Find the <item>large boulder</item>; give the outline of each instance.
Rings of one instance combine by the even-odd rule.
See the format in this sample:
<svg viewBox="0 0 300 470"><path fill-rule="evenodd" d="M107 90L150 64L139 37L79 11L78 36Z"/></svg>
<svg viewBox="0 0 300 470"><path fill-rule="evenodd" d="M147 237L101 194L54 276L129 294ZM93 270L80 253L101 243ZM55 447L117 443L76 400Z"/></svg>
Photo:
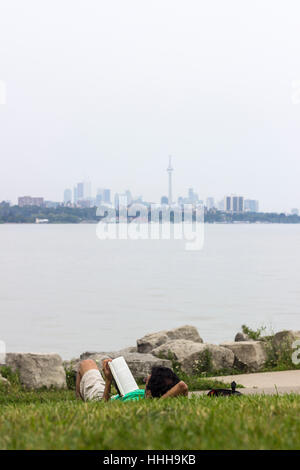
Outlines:
<svg viewBox="0 0 300 470"><path fill-rule="evenodd" d="M94 355L96 354L101 355L103 355L103 358L108 358L106 357L115 358L120 356L124 356L126 354L132 353L136 353L137 351L137 347L135 346L130 346L132 347L127 347L117 351L107 352L89 351L85 352L80 355L80 360L83 360L89 358ZM75 359L71 360L74 361L74 360Z"/></svg>
<svg viewBox="0 0 300 470"><path fill-rule="evenodd" d="M44 387L48 388L52 387L57 388L67 388L66 380L66 376L61 357L57 354L22 353L6 353L6 365L11 368L13 372L19 371L20 381L23 386L30 389L38 389Z"/></svg>
<svg viewBox="0 0 300 470"><path fill-rule="evenodd" d="M286 349L291 349L293 342L297 340L300 340L300 331L285 330L279 332L274 335L273 340L273 345L275 349L275 350L279 350L282 351Z"/></svg>
<svg viewBox="0 0 300 470"><path fill-rule="evenodd" d="M179 340L170 341L155 348L152 352L155 356L162 357L169 357L169 353L178 362L183 372L190 374L194 373L199 365L199 361L205 351L209 351L213 369L216 370L231 368L234 362L234 355L230 350L216 345L196 342L182 339L177 339Z"/></svg>
<svg viewBox="0 0 300 470"><path fill-rule="evenodd" d="M102 364L103 359L109 358L113 359L118 357L123 356L127 363L133 375L137 379L144 378L151 373L152 367L157 366L172 367L171 361L163 359L158 358L150 354L143 354L135 352L127 352L121 349L121 351L105 353L104 352L96 353L84 353L80 356L81 360L86 359L93 359L101 370Z"/></svg>
<svg viewBox="0 0 300 470"><path fill-rule="evenodd" d="M252 341L232 342L224 343L219 346L221 346L228 349L232 351L235 357L235 366L241 370L254 371L258 370L263 367L265 363L267 358L266 347L265 343L261 341L254 341L250 340Z"/></svg>
<svg viewBox="0 0 300 470"><path fill-rule="evenodd" d="M147 335L142 338L137 340L137 351L140 353L148 353L153 351L153 350L161 345L174 340L188 340L197 343L203 343L203 341L199 334L197 329L192 326L186 325L181 327L170 330L165 330Z"/></svg>

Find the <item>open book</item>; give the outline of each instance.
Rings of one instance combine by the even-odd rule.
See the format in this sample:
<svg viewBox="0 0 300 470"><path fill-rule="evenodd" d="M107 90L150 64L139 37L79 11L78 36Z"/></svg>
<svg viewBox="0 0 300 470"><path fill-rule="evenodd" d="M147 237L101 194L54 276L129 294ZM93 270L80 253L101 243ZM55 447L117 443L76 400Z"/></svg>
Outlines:
<svg viewBox="0 0 300 470"><path fill-rule="evenodd" d="M129 393L139 389L139 388L125 360L123 356L121 356L108 363L111 371L121 395L123 396Z"/></svg>

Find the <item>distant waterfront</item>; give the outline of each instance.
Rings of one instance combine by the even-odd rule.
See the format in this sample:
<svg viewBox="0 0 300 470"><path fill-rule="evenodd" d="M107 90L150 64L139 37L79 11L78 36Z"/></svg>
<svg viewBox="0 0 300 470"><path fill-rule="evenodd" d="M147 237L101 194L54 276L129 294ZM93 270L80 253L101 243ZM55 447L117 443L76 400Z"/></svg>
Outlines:
<svg viewBox="0 0 300 470"><path fill-rule="evenodd" d="M23 207L15 206L11 206L6 203L0 203L0 223L36 223L37 219L41 220L45 220L50 224L61 224L96 223L102 219L98 216L96 207L86 208L71 207L62 205L55 208L51 208L35 206L27 206ZM225 224L236 223L271 223L294 224L300 223L300 216L293 214L287 215L283 213L263 213L251 212L233 213L216 210L205 210L204 219L205 223L221 223ZM151 213L150 209L146 209L146 220L151 221ZM174 218L174 208L170 208L170 221L173 222ZM103 206L103 214L112 209ZM136 218L132 216L128 216L129 222ZM141 209L136 207L137 217ZM115 216L117 221L119 214L117 210Z"/></svg>

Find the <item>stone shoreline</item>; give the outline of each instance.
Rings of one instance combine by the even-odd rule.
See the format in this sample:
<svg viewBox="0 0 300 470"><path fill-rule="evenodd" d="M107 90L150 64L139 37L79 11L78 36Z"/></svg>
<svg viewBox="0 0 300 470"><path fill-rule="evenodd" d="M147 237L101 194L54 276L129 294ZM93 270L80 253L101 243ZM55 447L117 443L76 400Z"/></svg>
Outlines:
<svg viewBox="0 0 300 470"><path fill-rule="evenodd" d="M22 353L7 353L5 364L14 371L18 371L21 383L25 388L36 389L43 387L67 388L66 370L76 372L80 361L87 358L94 359L101 368L102 359L124 356L132 372L136 379L142 379L150 373L153 366L173 367L170 357L176 361L182 371L187 374L192 374L196 372L200 361L208 354L210 363L214 370L229 370L233 368L242 372L256 372L263 368L267 359L267 343L263 337L256 341L252 340L243 333L238 332L233 342L225 342L219 345L204 343L197 330L194 326L186 325L181 327L149 334L137 340L138 345L111 352L83 352L79 358L64 362L58 354ZM287 330L276 333L272 339L272 346L277 350L291 347L293 342L300 338L300 331ZM0 374L0 382L10 384Z"/></svg>

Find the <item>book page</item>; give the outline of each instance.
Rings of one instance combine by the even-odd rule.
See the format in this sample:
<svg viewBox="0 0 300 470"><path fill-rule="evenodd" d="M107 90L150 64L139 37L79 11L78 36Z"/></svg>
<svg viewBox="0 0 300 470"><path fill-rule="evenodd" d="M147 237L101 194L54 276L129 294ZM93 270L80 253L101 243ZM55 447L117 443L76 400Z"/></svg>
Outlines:
<svg viewBox="0 0 300 470"><path fill-rule="evenodd" d="M123 356L115 359L109 363L114 379L115 379L121 394L124 396L126 394L136 390L139 388L126 362Z"/></svg>

